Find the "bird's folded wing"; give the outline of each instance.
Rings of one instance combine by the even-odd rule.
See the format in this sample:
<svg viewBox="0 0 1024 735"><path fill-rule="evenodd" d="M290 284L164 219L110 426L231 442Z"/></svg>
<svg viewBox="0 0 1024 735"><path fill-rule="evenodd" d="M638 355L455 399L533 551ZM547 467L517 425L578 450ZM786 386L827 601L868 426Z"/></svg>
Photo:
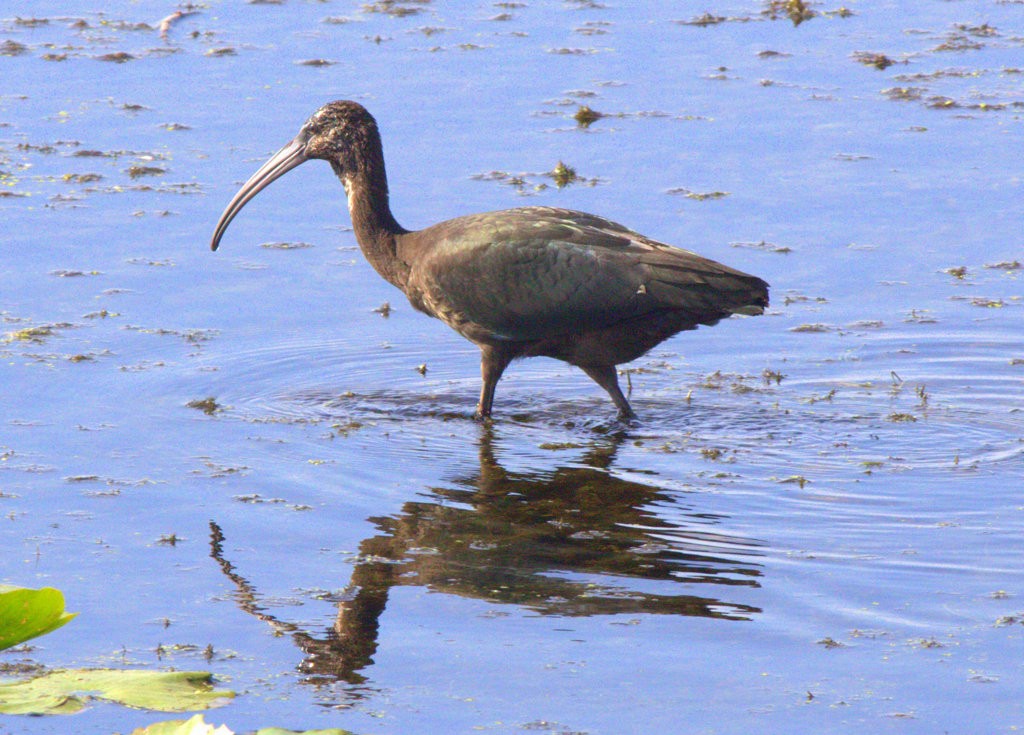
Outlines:
<svg viewBox="0 0 1024 735"><path fill-rule="evenodd" d="M467 322L499 339L526 341L603 327L661 309L691 310L696 321L720 317L750 301L751 277L689 252L652 241L615 223L592 215L550 208L534 207L475 215L445 222L429 229L431 248L418 256L409 279L424 309L454 326Z"/></svg>

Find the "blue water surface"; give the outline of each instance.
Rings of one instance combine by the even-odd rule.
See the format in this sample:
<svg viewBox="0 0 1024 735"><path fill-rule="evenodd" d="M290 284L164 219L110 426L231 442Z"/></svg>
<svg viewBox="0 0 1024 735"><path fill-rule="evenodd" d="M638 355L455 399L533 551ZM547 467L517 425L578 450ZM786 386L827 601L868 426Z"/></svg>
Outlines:
<svg viewBox="0 0 1024 735"><path fill-rule="evenodd" d="M257 2L184 6L70 1L9 7L0 21L0 501L0 583L61 588L77 618L58 632L0 655L0 665L206 670L237 697L205 718L234 730L342 728L358 733L1004 733L1024 728L1024 280L1021 204L1024 20L1020 2L681 3ZM622 429L606 396L579 371L541 358L514 365L499 385L493 426L474 423L479 352L378 278L357 250L340 185L322 163L304 165L262 193L235 220L216 254L207 248L217 217L236 190L325 101L348 98L364 103L381 125L396 218L412 229L465 213L538 203L586 210L763 277L773 285L769 312L677 336L626 368L640 425ZM95 701L77 716L2 717L0 733L111 733L181 716ZM560 189L550 173L562 161L581 179ZM587 128L573 118L583 104L603 115Z"/></svg>

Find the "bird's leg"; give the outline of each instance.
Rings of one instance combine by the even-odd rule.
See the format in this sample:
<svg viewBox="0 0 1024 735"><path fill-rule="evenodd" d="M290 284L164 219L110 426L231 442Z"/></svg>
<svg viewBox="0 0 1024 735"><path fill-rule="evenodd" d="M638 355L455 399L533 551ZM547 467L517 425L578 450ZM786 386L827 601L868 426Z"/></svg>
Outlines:
<svg viewBox="0 0 1024 735"><path fill-rule="evenodd" d="M583 371L609 394L618 409L620 419L624 420L635 419L636 415L619 387L615 365L604 365L602 366L580 366Z"/></svg>
<svg viewBox="0 0 1024 735"><path fill-rule="evenodd" d="M499 348L489 345L480 345L481 353L481 363L482 385L479 402L476 408L474 417L479 420L488 419L491 415L493 400L496 386L505 369L512 360L512 356Z"/></svg>

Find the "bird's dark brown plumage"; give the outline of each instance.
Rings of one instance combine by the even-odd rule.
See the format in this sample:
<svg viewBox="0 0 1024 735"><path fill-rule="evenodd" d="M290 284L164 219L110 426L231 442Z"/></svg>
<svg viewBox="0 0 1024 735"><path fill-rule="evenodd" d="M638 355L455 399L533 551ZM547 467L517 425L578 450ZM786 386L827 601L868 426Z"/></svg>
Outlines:
<svg viewBox="0 0 1024 735"><path fill-rule="evenodd" d="M345 186L356 239L368 260L381 276L403 291L415 308L444 322L481 348L483 385L476 415L482 418L490 416L496 383L512 359L546 355L578 366L608 392L623 418L633 417L632 409L618 386L616 365L634 360L677 332L715 323L732 314L759 314L768 304L768 283L688 251L654 241L609 220L585 213L550 207L527 207L459 217L414 232L403 229L391 215L381 141L375 120L362 106L349 100L327 103L308 120L297 137L260 168L233 198L218 222L211 245L215 251L230 221L250 199L279 176L312 157L327 160Z"/></svg>

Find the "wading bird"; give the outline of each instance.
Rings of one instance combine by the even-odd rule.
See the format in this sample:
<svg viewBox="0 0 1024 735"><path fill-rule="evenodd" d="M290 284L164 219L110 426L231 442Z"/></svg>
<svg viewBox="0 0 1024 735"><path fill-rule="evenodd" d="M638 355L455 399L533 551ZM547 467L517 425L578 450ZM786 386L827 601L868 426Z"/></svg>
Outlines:
<svg viewBox="0 0 1024 735"><path fill-rule="evenodd" d="M230 222L253 197L279 177L311 158L326 160L344 185L355 236L365 257L382 277L405 293L414 308L441 320L480 348L483 384L475 415L481 419L490 417L496 384L511 360L545 355L579 367L609 394L623 420L635 416L618 383L616 366L636 359L677 332L715 323L732 314L760 314L769 302L767 282L688 251L655 241L612 221L586 213L550 207L525 207L459 217L414 232L402 228L391 214L381 139L375 119L356 101L334 101L323 106L307 120L296 137L268 160L242 187L226 207L216 226L210 248L216 250Z"/></svg>

